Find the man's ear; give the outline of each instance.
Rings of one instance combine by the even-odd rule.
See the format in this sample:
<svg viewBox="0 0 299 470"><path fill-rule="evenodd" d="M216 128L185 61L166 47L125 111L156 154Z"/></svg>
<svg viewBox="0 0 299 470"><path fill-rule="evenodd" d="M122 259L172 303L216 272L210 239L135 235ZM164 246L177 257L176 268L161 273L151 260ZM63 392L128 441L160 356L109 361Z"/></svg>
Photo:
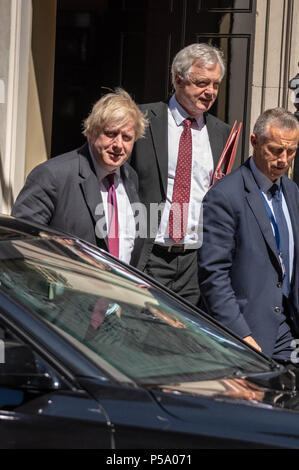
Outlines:
<svg viewBox="0 0 299 470"><path fill-rule="evenodd" d="M251 134L250 139L252 147L255 149L257 145L257 140L258 140L256 135L255 134Z"/></svg>
<svg viewBox="0 0 299 470"><path fill-rule="evenodd" d="M183 78L177 73L175 76L175 83L177 86L181 86L183 83Z"/></svg>

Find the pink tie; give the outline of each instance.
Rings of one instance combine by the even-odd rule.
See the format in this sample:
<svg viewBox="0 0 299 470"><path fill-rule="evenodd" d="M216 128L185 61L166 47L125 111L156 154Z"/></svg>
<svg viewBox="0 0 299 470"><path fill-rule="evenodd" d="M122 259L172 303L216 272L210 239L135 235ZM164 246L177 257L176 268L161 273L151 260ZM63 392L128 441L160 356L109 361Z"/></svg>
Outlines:
<svg viewBox="0 0 299 470"><path fill-rule="evenodd" d="M193 119L188 118L183 121L184 129L180 137L178 157L175 178L172 203L169 220L169 235L176 243L183 239L187 231L188 216L188 212L190 197L191 181L192 159L192 145L191 126Z"/></svg>
<svg viewBox="0 0 299 470"><path fill-rule="evenodd" d="M114 181L114 174L110 174L105 177L105 183L108 190L108 243L109 251L113 256L119 257L119 242L118 219L118 215L116 193ZM96 304L92 313L91 322L91 326L96 330L104 321L106 312L109 306L110 301L106 298L99 298Z"/></svg>
<svg viewBox="0 0 299 470"><path fill-rule="evenodd" d="M91 322L91 326L95 329L97 329L103 322L105 318L106 312L109 306L110 302L108 299L104 298L99 298L96 304L92 313Z"/></svg>
<svg viewBox="0 0 299 470"><path fill-rule="evenodd" d="M119 256L119 234L118 213L117 202L115 186L114 181L114 175L113 173L106 176L106 180L108 183L108 242L109 252L113 255L118 258Z"/></svg>

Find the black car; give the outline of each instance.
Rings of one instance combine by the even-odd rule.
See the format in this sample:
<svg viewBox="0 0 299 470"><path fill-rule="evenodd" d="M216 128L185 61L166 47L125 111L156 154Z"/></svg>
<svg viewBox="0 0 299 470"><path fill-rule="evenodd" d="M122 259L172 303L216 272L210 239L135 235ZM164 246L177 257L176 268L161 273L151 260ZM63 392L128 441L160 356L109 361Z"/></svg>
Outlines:
<svg viewBox="0 0 299 470"><path fill-rule="evenodd" d="M93 246L80 240L3 216L0 223L0 448L181 449L232 448L299 448L299 398L295 368L284 368L253 349L213 321L210 317L189 305L140 273Z"/></svg>

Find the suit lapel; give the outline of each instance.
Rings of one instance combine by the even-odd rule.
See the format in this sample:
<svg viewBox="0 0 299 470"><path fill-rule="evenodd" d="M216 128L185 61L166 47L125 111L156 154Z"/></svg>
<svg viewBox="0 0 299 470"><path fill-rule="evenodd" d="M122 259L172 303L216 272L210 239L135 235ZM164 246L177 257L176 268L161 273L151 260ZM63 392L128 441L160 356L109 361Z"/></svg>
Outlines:
<svg viewBox="0 0 299 470"><path fill-rule="evenodd" d="M212 152L213 160L215 169L217 165L221 155L224 148L224 144L222 136L222 133L217 130L218 124L216 120L212 118L210 114L209 113L205 113L204 115L208 133L209 137L209 140Z"/></svg>
<svg viewBox="0 0 299 470"><path fill-rule="evenodd" d="M289 213L292 225L293 234L294 240L294 263L293 268L292 287L291 296L290 298L294 308L294 312L298 315L299 307L299 268L298 270L299 262L299 235L298 218L299 212L298 199L294 189L294 183L289 180L285 175L282 179L283 192L288 208ZM294 321L298 334L299 328L299 323L297 317L294 317L293 321Z"/></svg>
<svg viewBox="0 0 299 470"><path fill-rule="evenodd" d="M138 194L137 188L134 181L134 175L132 175L132 169L127 162L120 169L121 173L121 177L127 194L131 205L133 204L140 203L140 200ZM140 237L135 237L134 247L132 251L131 256L130 264L136 267L139 264L145 241L146 240ZM141 223L137 217L136 224L137 224ZM137 225L135 227L137 233ZM134 214L134 207L133 212Z"/></svg>
<svg viewBox="0 0 299 470"><path fill-rule="evenodd" d="M168 168L168 106L166 102L162 102L153 108L150 108L148 112L148 116L150 123L150 130L152 138L154 149L156 155L157 161L161 176L164 193L166 196L167 192Z"/></svg>
<svg viewBox="0 0 299 470"><path fill-rule="evenodd" d="M291 221L293 230L294 241L295 247L299 247L299 237L298 228L297 230L298 224L299 208L296 203L296 199L293 198L292 195L293 194L292 187L293 184L285 174L282 178L282 182L283 194L286 201Z"/></svg>
<svg viewBox="0 0 299 470"><path fill-rule="evenodd" d="M157 161L161 176L165 196L167 193L168 169L168 102L159 102L153 107L148 109L148 116L150 123L150 130ZM225 140L222 132L218 128L218 123L216 119L208 113L205 113L204 115L210 142L215 169L223 150L225 144Z"/></svg>
<svg viewBox="0 0 299 470"><path fill-rule="evenodd" d="M85 200L86 204L88 208L95 227L102 215L104 214L99 210L102 203L103 203L100 190L99 184L93 165L89 152L88 146L87 144L79 150L79 176L81 180L80 184ZM104 233L101 232L101 224L98 224L96 229L102 233L102 237L97 237L103 239L107 247L107 240ZM80 217L80 214L77 215Z"/></svg>
<svg viewBox="0 0 299 470"><path fill-rule="evenodd" d="M241 167L246 193L246 198L260 229L264 239L269 248L273 255L273 259L276 267L282 276L281 265L279 259L275 239L267 211L258 186L250 169L247 163Z"/></svg>
<svg viewBox="0 0 299 470"><path fill-rule="evenodd" d="M299 247L299 235L298 224L299 208L297 204L297 199L291 196L294 194L292 186L293 182L290 181L288 177L284 175L282 178L282 185L284 197L286 201L291 221L294 241L294 266L297 266L298 262L299 252L298 253Z"/></svg>
<svg viewBox="0 0 299 470"><path fill-rule="evenodd" d="M140 201L134 181L132 177L130 177L130 168L128 163L126 163L120 168L121 176L122 180L127 194L130 202L132 204L136 203Z"/></svg>

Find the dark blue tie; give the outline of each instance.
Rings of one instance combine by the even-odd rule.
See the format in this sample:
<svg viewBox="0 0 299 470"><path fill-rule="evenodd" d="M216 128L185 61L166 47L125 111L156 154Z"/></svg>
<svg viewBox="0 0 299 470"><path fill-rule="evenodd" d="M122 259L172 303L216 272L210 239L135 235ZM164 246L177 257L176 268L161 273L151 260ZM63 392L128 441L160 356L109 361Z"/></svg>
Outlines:
<svg viewBox="0 0 299 470"><path fill-rule="evenodd" d="M281 192L279 186L276 184L272 184L274 185L270 188L270 192L272 196L272 205L279 234L279 241L280 255L281 255L284 272L283 287L283 293L287 298L290 292L289 259L289 234L286 220L283 212Z"/></svg>

